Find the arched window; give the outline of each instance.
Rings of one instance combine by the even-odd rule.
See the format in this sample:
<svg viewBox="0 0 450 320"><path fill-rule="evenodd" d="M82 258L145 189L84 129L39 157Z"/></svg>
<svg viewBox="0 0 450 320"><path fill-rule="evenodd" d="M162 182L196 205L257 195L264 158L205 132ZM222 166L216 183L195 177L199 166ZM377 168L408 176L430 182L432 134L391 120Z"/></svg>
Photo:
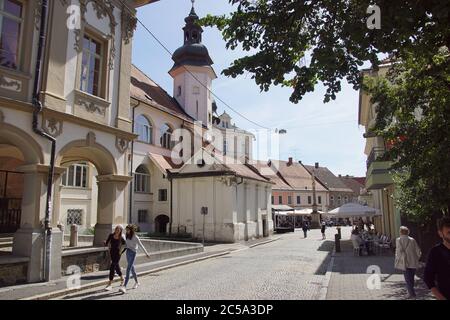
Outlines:
<svg viewBox="0 0 450 320"><path fill-rule="evenodd" d="M152 126L150 122L145 116L141 115L139 115L136 120L135 127L135 133L138 134L138 141L144 142L147 143L152 143L153 137L153 130Z"/></svg>
<svg viewBox="0 0 450 320"><path fill-rule="evenodd" d="M135 174L134 175L134 191L138 193L150 193L150 175L144 165L140 165L136 170Z"/></svg>
<svg viewBox="0 0 450 320"><path fill-rule="evenodd" d="M164 124L161 128L161 132L160 143L163 148L170 149L172 148L172 140L171 142L172 132L173 132L171 128L168 124Z"/></svg>

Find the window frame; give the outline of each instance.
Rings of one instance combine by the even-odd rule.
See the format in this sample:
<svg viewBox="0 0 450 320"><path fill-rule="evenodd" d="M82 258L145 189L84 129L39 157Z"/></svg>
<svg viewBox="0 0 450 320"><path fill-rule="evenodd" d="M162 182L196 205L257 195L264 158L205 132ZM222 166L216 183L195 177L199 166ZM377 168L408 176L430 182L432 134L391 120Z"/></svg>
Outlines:
<svg viewBox="0 0 450 320"><path fill-rule="evenodd" d="M134 175L134 191L135 193L144 194L151 194L151 175L147 173L135 172Z"/></svg>
<svg viewBox="0 0 450 320"><path fill-rule="evenodd" d="M158 189L158 201L161 202L167 202L168 200L168 194L167 189ZM163 195L165 196L162 196Z"/></svg>
<svg viewBox="0 0 450 320"><path fill-rule="evenodd" d="M107 99L107 76L108 70L107 66L108 60L108 40L106 40L97 32L90 27L86 26L82 35L81 45L81 49L80 74L78 82L78 90L86 94L102 99ZM84 39L89 37L90 41L94 40L96 42L101 46L100 60L99 67L100 65L99 74L98 94L91 93L87 89L85 90L82 89L83 62L84 55L86 51L84 47ZM89 77L88 77L86 81L89 81ZM89 51L90 55L93 53Z"/></svg>
<svg viewBox="0 0 450 320"><path fill-rule="evenodd" d="M137 141L140 142L149 144L153 144L153 137L154 139L153 129L154 127L152 122L149 118L142 114L141 114L136 118L135 123L134 133L139 135L138 136ZM148 140L141 139L141 133L144 133L143 131L141 132L141 126L143 130L144 129L147 129L148 139ZM139 122L139 119L143 119L147 122L145 124Z"/></svg>
<svg viewBox="0 0 450 320"><path fill-rule="evenodd" d="M169 128L163 132L161 128L160 133L160 146L165 149L171 150L172 149L174 145L174 141L172 141L173 128L167 123L163 124Z"/></svg>
<svg viewBox="0 0 450 320"><path fill-rule="evenodd" d="M148 210L146 209L138 209L138 223L147 223L148 219L147 220L148 214ZM141 213L145 218L144 217L143 222L141 218Z"/></svg>
<svg viewBox="0 0 450 320"><path fill-rule="evenodd" d="M67 168L67 169L63 174L61 178L61 186L68 188L85 189L89 189L89 165L86 163L76 163L71 165ZM78 186L76 182L77 180L77 168L81 168L80 181L80 186ZM72 177L72 184L69 184L69 180L70 178L69 173L72 169L73 170ZM85 177L85 181L83 181L83 177Z"/></svg>
<svg viewBox="0 0 450 320"><path fill-rule="evenodd" d="M301 197L302 196L298 195L296 197L296 202L297 204L301 204Z"/></svg>
<svg viewBox="0 0 450 320"><path fill-rule="evenodd" d="M19 22L19 33L17 41L16 63L16 67L14 68L6 66L0 65L0 68L3 68L9 70L17 71L21 71L22 67L22 54L23 48L22 50L23 44L22 46L24 36L24 32L26 21L25 16L26 18L27 4L24 0L12 0L21 4L21 17L19 18L4 11L0 9L0 37L1 39L2 29L3 17L6 17L16 22ZM0 0L4 3L5 0Z"/></svg>
<svg viewBox="0 0 450 320"><path fill-rule="evenodd" d="M278 204L282 204L283 200L282 202L283 198L282 195L279 195L278 198Z"/></svg>

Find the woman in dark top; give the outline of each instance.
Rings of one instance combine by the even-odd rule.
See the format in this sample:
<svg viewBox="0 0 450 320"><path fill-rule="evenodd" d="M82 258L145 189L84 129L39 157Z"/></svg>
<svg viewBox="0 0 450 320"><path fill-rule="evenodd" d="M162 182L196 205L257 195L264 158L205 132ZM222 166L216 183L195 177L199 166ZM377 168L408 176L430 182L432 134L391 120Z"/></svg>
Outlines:
<svg viewBox="0 0 450 320"><path fill-rule="evenodd" d="M326 224L325 221L322 221L321 227L322 239L323 240L325 240L326 236L325 235Z"/></svg>
<svg viewBox="0 0 450 320"><path fill-rule="evenodd" d="M115 227L114 233L110 234L108 238L104 243L105 246L109 246L111 261L109 277L109 282L105 290L109 292L112 288L112 280L113 282L115 272L120 276L121 280L121 285L123 285L124 280L119 263L122 252L121 253L121 248L126 242L122 234L123 230L122 226L119 225Z"/></svg>

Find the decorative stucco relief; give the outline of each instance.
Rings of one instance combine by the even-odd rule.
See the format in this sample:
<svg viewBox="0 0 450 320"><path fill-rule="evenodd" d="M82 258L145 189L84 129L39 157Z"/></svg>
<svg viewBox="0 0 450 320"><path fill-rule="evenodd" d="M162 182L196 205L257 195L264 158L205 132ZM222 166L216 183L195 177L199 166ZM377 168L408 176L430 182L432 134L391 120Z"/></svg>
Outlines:
<svg viewBox="0 0 450 320"><path fill-rule="evenodd" d="M74 29L75 37L75 42L74 47L77 52L82 52L82 41L83 27L86 23L86 18L87 6L89 2L92 2L93 7L99 20L105 18L105 17L109 18L110 33L107 37L107 39L110 43L109 54L109 67L111 71L114 67L115 51L115 31L117 24L114 15L114 6L111 0L79 0L80 6L80 17L81 21L82 29Z"/></svg>
<svg viewBox="0 0 450 320"><path fill-rule="evenodd" d="M47 133L54 137L61 135L63 128L63 122L53 117L49 118L45 118L42 127L43 130Z"/></svg>
<svg viewBox="0 0 450 320"><path fill-rule="evenodd" d="M123 153L128 149L130 141L121 137L116 137L116 147L120 153Z"/></svg>
<svg viewBox="0 0 450 320"><path fill-rule="evenodd" d="M137 26L137 19L126 7L122 8L122 17L121 15L122 21L121 20L122 28L122 37L127 45L131 40L133 36L135 30Z"/></svg>
<svg viewBox="0 0 450 320"><path fill-rule="evenodd" d="M21 92L22 86L22 81L15 79L10 78L3 75L0 75L0 88L1 88L17 92Z"/></svg>
<svg viewBox="0 0 450 320"><path fill-rule="evenodd" d="M81 106L83 106L86 110L87 111L91 113L97 113L103 116L105 116L106 112L106 107L103 106L98 104L93 101L86 100L80 97L78 97L77 103Z"/></svg>
<svg viewBox="0 0 450 320"><path fill-rule="evenodd" d="M94 132L91 131L87 134L86 139L86 146L94 146L96 142L96 136Z"/></svg>

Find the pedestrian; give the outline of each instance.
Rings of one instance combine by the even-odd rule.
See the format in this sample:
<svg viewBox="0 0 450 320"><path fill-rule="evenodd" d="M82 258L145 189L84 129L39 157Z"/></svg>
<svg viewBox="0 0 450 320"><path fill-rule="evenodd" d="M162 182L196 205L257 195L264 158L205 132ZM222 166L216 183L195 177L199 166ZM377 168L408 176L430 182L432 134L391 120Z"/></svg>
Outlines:
<svg viewBox="0 0 450 320"><path fill-rule="evenodd" d="M303 232L304 234L304 238L307 238L308 225L307 221L304 221L302 227Z"/></svg>
<svg viewBox="0 0 450 320"><path fill-rule="evenodd" d="M121 225L117 225L114 230L114 232L109 235L107 239L104 243L105 246L109 246L109 249L111 261L110 267L109 278L109 282L105 289L107 291L112 291L112 282L114 278L115 273L117 273L121 280L121 285L123 284L124 280L119 263L120 262L121 254L123 253L122 246L126 244L126 242L123 236L123 228Z"/></svg>
<svg viewBox="0 0 450 320"><path fill-rule="evenodd" d="M130 277L130 272L135 280L135 284L133 289L138 289L139 284L134 264L138 250L140 246L148 258L150 258L149 254L139 238L136 233L137 227L133 225L127 225L126 230L126 249L127 267L125 281L123 285L119 290L119 291L126 294L126 287L129 281Z"/></svg>
<svg viewBox="0 0 450 320"><path fill-rule="evenodd" d="M408 293L408 298L412 299L416 298L416 294L414 288L414 279L416 270L419 265L419 259L421 255L421 251L415 239L409 236L409 229L404 226L400 226L400 236L396 240L395 264L395 268L403 271L407 289Z"/></svg>
<svg viewBox="0 0 450 320"><path fill-rule="evenodd" d="M326 224L325 221L322 221L321 230L322 236L322 240L325 240L326 239L325 232L326 228Z"/></svg>
<svg viewBox="0 0 450 320"><path fill-rule="evenodd" d="M442 238L442 242L431 249L429 253L424 273L424 280L434 296L439 300L450 300L450 216L442 218L438 221L438 235Z"/></svg>

